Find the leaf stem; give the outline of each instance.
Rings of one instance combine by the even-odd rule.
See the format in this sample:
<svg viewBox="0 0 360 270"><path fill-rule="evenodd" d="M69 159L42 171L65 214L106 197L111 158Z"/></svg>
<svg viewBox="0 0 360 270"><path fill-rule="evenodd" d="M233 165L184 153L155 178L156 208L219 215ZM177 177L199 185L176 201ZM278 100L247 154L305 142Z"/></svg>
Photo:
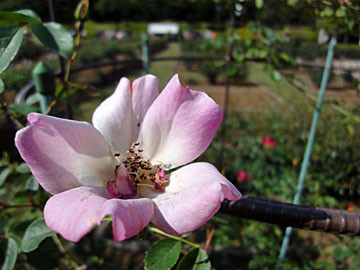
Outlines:
<svg viewBox="0 0 360 270"><path fill-rule="evenodd" d="M58 234L55 234L52 236L53 240L58 248L61 254L66 254L66 250L60 240L58 236L56 235Z"/></svg>
<svg viewBox="0 0 360 270"><path fill-rule="evenodd" d="M0 98L0 109L2 109L9 118L15 125L17 129L25 128L24 127L24 126L19 120L15 118L13 114L7 109L7 105L5 101L4 103Z"/></svg>
<svg viewBox="0 0 360 270"><path fill-rule="evenodd" d="M173 239L178 240L182 242L192 246L196 248L200 248L200 245L187 240L180 237L168 234L157 228L153 227L149 227L148 229L153 232L167 237Z"/></svg>
<svg viewBox="0 0 360 270"><path fill-rule="evenodd" d="M72 64L78 53L79 48L81 39L81 32L83 28L84 24L84 20L80 20L75 22L76 30L75 45L74 50L72 56L68 59L67 60L67 64L66 71L65 73L63 82L64 86L60 93L57 96L54 101L50 103L46 112L46 114L49 114L52 109L57 103L61 98L64 93L68 90L69 86L69 81L71 69Z"/></svg>
<svg viewBox="0 0 360 270"><path fill-rule="evenodd" d="M12 208L19 208L34 207L39 209L42 210L42 207L39 205L34 203L24 204L19 204L11 205L0 202L0 210Z"/></svg>
<svg viewBox="0 0 360 270"><path fill-rule="evenodd" d="M215 230L213 227L211 230L207 229L207 238L204 250L207 254L210 248L210 245L215 232Z"/></svg>

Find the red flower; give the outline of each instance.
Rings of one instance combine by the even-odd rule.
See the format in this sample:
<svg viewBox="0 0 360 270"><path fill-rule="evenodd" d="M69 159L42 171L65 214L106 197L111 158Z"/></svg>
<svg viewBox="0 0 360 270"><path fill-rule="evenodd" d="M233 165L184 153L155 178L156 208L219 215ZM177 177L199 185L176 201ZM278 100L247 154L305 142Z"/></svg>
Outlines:
<svg viewBox="0 0 360 270"><path fill-rule="evenodd" d="M269 137L265 137L262 139L262 143L265 147L270 148L272 148L277 146L277 141L276 141Z"/></svg>
<svg viewBox="0 0 360 270"><path fill-rule="evenodd" d="M354 211L354 206L351 204L349 205L347 210L350 211Z"/></svg>
<svg viewBox="0 0 360 270"><path fill-rule="evenodd" d="M237 175L237 180L240 182L246 182L250 181L250 177L247 175L246 171L239 171L241 172L237 172L236 177Z"/></svg>

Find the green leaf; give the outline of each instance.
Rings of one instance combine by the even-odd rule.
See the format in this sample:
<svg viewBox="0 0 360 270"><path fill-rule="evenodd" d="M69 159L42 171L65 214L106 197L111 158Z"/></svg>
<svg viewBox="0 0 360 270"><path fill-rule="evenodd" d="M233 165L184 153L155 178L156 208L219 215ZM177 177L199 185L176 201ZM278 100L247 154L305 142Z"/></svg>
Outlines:
<svg viewBox="0 0 360 270"><path fill-rule="evenodd" d="M320 12L320 16L324 17L328 17L332 16L334 12L332 8L328 7L327 7L322 11Z"/></svg>
<svg viewBox="0 0 360 270"><path fill-rule="evenodd" d="M29 22L34 20L34 17L30 16L29 15L21 12L10 12L0 11L0 24L25 24Z"/></svg>
<svg viewBox="0 0 360 270"><path fill-rule="evenodd" d="M34 221L28 226L26 230L23 238L21 242L21 247L22 251L26 252L30 252L38 248L39 244L45 239L55 234L52 230L47 227L43 218L41 218Z"/></svg>
<svg viewBox="0 0 360 270"><path fill-rule="evenodd" d="M0 95L4 92L5 88L5 86L3 81L0 77Z"/></svg>
<svg viewBox="0 0 360 270"><path fill-rule="evenodd" d="M16 167L16 172L21 173L19 174L24 174L31 173L31 171L27 164L24 162L20 164Z"/></svg>
<svg viewBox="0 0 360 270"><path fill-rule="evenodd" d="M21 9L23 10L19 10L15 11L15 13L22 14L32 18L34 20L41 21L41 19L39 15L37 13L30 9Z"/></svg>
<svg viewBox="0 0 360 270"><path fill-rule="evenodd" d="M23 37L23 32L20 28L12 26L0 26L0 73L4 71L15 57L21 45L21 44Z"/></svg>
<svg viewBox="0 0 360 270"><path fill-rule="evenodd" d="M147 250L145 258L145 269L148 270L162 269L163 270L170 269L174 266L178 259L181 251L181 242L176 240L170 239L163 239L156 242Z"/></svg>
<svg viewBox="0 0 360 270"><path fill-rule="evenodd" d="M338 8L336 11L336 15L335 13L336 17L344 17L346 16L346 12L345 8L341 7L342 8Z"/></svg>
<svg viewBox="0 0 360 270"><path fill-rule="evenodd" d="M27 190L34 191L34 192L38 190L39 188L39 184L33 176L31 176L27 179L25 187Z"/></svg>
<svg viewBox="0 0 360 270"><path fill-rule="evenodd" d="M284 61L288 63L289 63L291 59L286 53L282 52L283 53L280 53L279 57Z"/></svg>
<svg viewBox="0 0 360 270"><path fill-rule="evenodd" d="M255 5L257 9L261 9L263 5L263 0L255 0Z"/></svg>
<svg viewBox="0 0 360 270"><path fill-rule="evenodd" d="M274 70L271 74L271 77L273 81L278 82L280 81L282 77L280 73L279 72L275 70L275 72Z"/></svg>
<svg viewBox="0 0 360 270"><path fill-rule="evenodd" d="M57 53L67 59L71 57L74 49L74 43L72 35L61 25L56 23L47 23L43 24L40 22L34 21L29 24L33 33L43 45Z"/></svg>
<svg viewBox="0 0 360 270"><path fill-rule="evenodd" d="M37 93L35 93L31 95L26 99L25 104L29 105L33 105L39 102L40 100L40 95Z"/></svg>
<svg viewBox="0 0 360 270"><path fill-rule="evenodd" d="M234 54L233 56L236 61L238 62L242 62L244 60L244 56L241 54Z"/></svg>
<svg viewBox="0 0 360 270"><path fill-rule="evenodd" d="M28 114L32 112L40 112L40 109L37 107L32 106L24 104L11 104L7 107L9 110L9 111L21 114L26 116Z"/></svg>
<svg viewBox="0 0 360 270"><path fill-rule="evenodd" d="M236 68L230 68L228 71L228 75L230 76L234 76L238 74L238 69Z"/></svg>
<svg viewBox="0 0 360 270"><path fill-rule="evenodd" d="M3 169L0 174L0 186L2 186L6 180L9 175L13 172L13 169L10 167L6 167L8 168Z"/></svg>
<svg viewBox="0 0 360 270"><path fill-rule="evenodd" d="M16 261L18 253L18 248L16 242L13 238L9 238L8 241L6 253L5 260L2 266L2 270L10 270L14 268Z"/></svg>
<svg viewBox="0 0 360 270"><path fill-rule="evenodd" d="M189 251L180 261L176 269L177 270L191 270L189 269L196 270L210 270L211 268L211 264L207 254L206 253L203 249L194 248Z"/></svg>

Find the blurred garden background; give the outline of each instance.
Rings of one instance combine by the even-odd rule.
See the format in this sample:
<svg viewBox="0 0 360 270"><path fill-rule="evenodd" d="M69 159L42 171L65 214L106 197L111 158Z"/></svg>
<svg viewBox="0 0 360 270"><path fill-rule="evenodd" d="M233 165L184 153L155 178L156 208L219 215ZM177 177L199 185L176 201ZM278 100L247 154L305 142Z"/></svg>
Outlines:
<svg viewBox="0 0 360 270"><path fill-rule="evenodd" d="M70 41L75 43L75 49L53 48L40 37L33 22L0 14L0 65L1 112L0 117L0 228L3 268L14 265L15 269L143 269L145 252L158 237L146 231L138 237L119 243L113 241L106 222L75 245L48 232L48 237L32 250L22 248L21 242L28 225L43 215L41 209L49 196L36 182L14 146L14 136L19 127L26 124L26 114L32 111L40 111L39 96L31 83L33 69L42 60L56 76L55 101L51 113L63 117L91 122L92 113L99 104L113 92L120 78L125 76L132 80L148 72L159 77L160 91L176 72L183 85L195 90L204 91L226 110L225 127L221 127L209 148L199 159L214 164L245 195L292 203L314 112L330 40L334 37L337 42L313 149L300 202L305 205L358 211L360 206L360 3L356 0L161 0L141 1L89 0L88 16L74 15L78 2L66 0L33 1L23 0L1 0L0 11L7 12L29 9L36 13L23 12L17 13L32 17L37 15L44 22L56 21L71 36ZM214 232L208 253L213 269L275 269L285 231L284 227L217 214L209 223L185 238L204 246L210 232ZM281 263L282 269L360 269L360 238L299 230L293 230L285 259ZM3 64L6 46L19 30L23 32L21 45L10 65ZM16 244L17 262L9 260L10 244L10 239Z"/></svg>

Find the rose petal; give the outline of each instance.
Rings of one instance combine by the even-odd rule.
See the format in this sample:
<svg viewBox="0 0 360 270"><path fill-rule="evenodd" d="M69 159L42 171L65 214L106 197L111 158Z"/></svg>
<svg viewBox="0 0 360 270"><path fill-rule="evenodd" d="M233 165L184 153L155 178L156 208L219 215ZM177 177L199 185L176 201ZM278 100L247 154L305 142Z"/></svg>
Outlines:
<svg viewBox="0 0 360 270"><path fill-rule="evenodd" d="M118 153L125 154L133 142L137 140L141 124L148 109L158 95L158 81L156 77L152 75L147 75L136 80L132 83L126 78L122 78L118 86L113 95L100 104L94 113L93 118L94 125L104 136L109 143L113 152Z"/></svg>
<svg viewBox="0 0 360 270"><path fill-rule="evenodd" d="M137 125L141 124L146 113L148 109L159 94L158 85L158 80L156 76L150 75L146 75L135 80L132 85L133 94L132 98L133 102L133 109L137 119Z"/></svg>
<svg viewBox="0 0 360 270"><path fill-rule="evenodd" d="M66 239L70 241L77 242L85 235L90 232L93 226L97 224L99 225L103 217L102 208L103 204L107 201L108 195L104 188L96 187L87 187L83 186L66 191L52 196L47 202L44 209L44 216L47 226L54 231L59 233Z"/></svg>
<svg viewBox="0 0 360 270"><path fill-rule="evenodd" d="M28 120L31 125L17 132L15 139L15 143L22 157L29 166L33 174L45 190L52 194L55 194L76 187L83 185L94 186L105 186L106 182L114 177L114 161L109 148L102 135L92 126L88 123L62 119L58 118L34 113L28 115Z"/></svg>
<svg viewBox="0 0 360 270"><path fill-rule="evenodd" d="M143 229L147 226L151 219L153 215L154 208L154 204L151 200L146 198L140 199L133 199L125 200L115 199L109 200L104 204L102 214L103 218L107 215L112 215L113 223L113 232L115 240L120 241L131 237L136 235Z"/></svg>
<svg viewBox="0 0 360 270"><path fill-rule="evenodd" d="M164 168L173 168L187 163L198 157L209 145L222 119L222 113L220 108L206 93L194 91L181 86L177 74L170 81L151 106L145 116L140 133L140 142L143 144L144 154L154 164L161 163L168 166Z"/></svg>
<svg viewBox="0 0 360 270"><path fill-rule="evenodd" d="M114 153L121 153L124 155L136 138L136 119L133 113L132 107L132 103L131 82L126 78L122 78L114 93L98 106L93 115L92 121L94 125L103 135Z"/></svg>
<svg viewBox="0 0 360 270"><path fill-rule="evenodd" d="M77 242L85 235L90 232L94 225L100 225L102 219L107 215L112 215L113 221L113 228L114 238L118 241L120 241L138 234L149 222L153 214L153 202L148 199L122 200L116 199L109 199L107 192L103 188L95 187L79 187L62 193L56 194L48 200L45 206L44 213L45 221L48 227L62 235L66 239L70 241Z"/></svg>
<svg viewBox="0 0 360 270"><path fill-rule="evenodd" d="M242 198L240 192L225 178L217 170L214 166L208 163L194 163L181 168L170 174L170 183L166 188L164 193L156 196L156 191L151 194L155 203L154 215L151 221L157 226L167 233L179 235L193 231L204 224L219 210L221 203L224 199L234 200Z"/></svg>

